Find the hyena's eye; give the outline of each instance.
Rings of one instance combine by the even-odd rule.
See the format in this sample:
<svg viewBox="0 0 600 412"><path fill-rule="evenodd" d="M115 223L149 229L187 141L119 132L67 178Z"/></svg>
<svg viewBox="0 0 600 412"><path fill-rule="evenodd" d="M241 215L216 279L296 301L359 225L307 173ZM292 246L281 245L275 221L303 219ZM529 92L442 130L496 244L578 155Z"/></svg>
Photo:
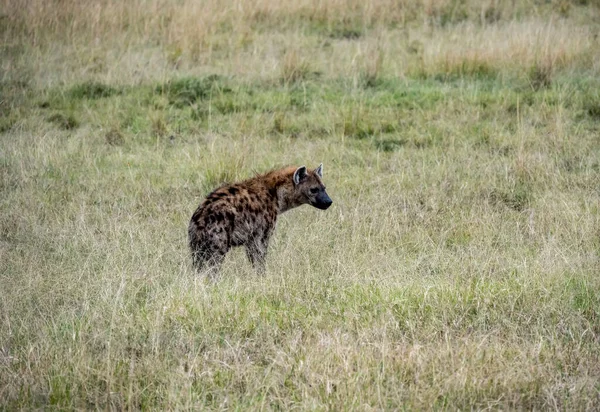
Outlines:
<svg viewBox="0 0 600 412"><path fill-rule="evenodd" d="M310 193L314 194L318 193L319 189L318 187L315 187L310 189Z"/></svg>

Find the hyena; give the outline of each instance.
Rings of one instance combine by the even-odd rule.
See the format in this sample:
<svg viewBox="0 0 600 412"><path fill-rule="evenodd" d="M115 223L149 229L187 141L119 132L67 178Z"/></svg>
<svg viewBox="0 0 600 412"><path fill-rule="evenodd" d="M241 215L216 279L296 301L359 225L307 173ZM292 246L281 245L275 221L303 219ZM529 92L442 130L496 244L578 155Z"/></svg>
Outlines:
<svg viewBox="0 0 600 412"><path fill-rule="evenodd" d="M305 204L309 204L319 209L326 210L333 203L326 192L326 188L322 181L323 173L323 164L311 171L304 166L286 168L269 172L239 183L223 185L209 194L193 214L188 228L189 240L194 266L197 270L209 268L211 277L216 274L226 254L234 246L244 246L250 261L257 271L264 272L266 255L269 241L274 229L278 215L291 209Z"/></svg>

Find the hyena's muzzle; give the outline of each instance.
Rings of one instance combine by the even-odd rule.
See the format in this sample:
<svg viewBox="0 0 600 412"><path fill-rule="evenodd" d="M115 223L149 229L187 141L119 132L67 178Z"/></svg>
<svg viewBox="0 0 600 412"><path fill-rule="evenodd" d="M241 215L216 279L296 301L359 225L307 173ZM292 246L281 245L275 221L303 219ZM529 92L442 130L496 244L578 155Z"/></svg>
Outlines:
<svg viewBox="0 0 600 412"><path fill-rule="evenodd" d="M323 189L319 191L319 192L312 203L312 206L322 210L325 210L329 208L333 202L324 189Z"/></svg>

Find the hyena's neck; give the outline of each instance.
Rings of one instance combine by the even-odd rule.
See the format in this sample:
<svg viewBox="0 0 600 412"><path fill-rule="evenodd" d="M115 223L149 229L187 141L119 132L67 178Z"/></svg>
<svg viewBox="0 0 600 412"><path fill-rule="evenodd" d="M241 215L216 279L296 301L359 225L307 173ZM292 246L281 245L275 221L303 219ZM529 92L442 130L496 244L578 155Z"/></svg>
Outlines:
<svg viewBox="0 0 600 412"><path fill-rule="evenodd" d="M274 191L276 194L277 207L278 213L282 213L301 205L303 203L297 197L293 183L293 175L297 167L289 167L287 168L271 172L265 175L264 179L269 191Z"/></svg>
<svg viewBox="0 0 600 412"><path fill-rule="evenodd" d="M278 213L283 213L289 210L297 207L301 205L302 203L293 197L294 191L292 185L282 185L277 188Z"/></svg>

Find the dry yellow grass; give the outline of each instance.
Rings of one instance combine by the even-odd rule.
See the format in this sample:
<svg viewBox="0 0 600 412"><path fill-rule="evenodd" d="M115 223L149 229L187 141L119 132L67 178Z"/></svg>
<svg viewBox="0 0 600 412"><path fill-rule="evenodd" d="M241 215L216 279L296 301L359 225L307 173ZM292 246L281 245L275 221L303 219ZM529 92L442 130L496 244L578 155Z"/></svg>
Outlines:
<svg viewBox="0 0 600 412"><path fill-rule="evenodd" d="M271 409L275 410L518 409L597 410L600 406L600 259L600 182L598 5L593 1L357 1L148 1L0 0L0 401L2 409ZM278 223L264 278L255 275L241 250L228 255L220 282L211 285L193 273L186 243L187 220L203 196L216 185L287 164L313 164L325 162L325 181L335 204L324 214L306 207L285 214Z"/></svg>
<svg viewBox="0 0 600 412"><path fill-rule="evenodd" d="M374 53L385 57L381 70L390 75L403 76L421 73L426 76L438 74L517 73L536 67L551 74L558 69L584 69L598 71L598 27L581 23L584 13L592 21L598 14L597 8L591 6L570 11L575 17L568 19L552 13L559 6L542 8L533 2L458 2L454 1L424 2L359 1L351 0L328 2L307 1L299 2L254 1L250 2L186 1L175 4L168 0L144 2L101 1L92 5L79 1L31 1L24 8L22 2L4 0L2 7L4 23L3 36L9 46L30 48L40 54L34 61L5 63L12 67L28 63L28 72L43 85L69 82L73 79L99 78L108 82L126 84L149 80L161 80L174 73L204 74L211 67L222 73L241 75L250 78L269 77L278 72L290 70L290 57L304 66L332 77L339 77L362 71L363 66L377 60ZM331 38L325 45L318 38L324 35ZM517 21L511 17L522 15Z"/></svg>

